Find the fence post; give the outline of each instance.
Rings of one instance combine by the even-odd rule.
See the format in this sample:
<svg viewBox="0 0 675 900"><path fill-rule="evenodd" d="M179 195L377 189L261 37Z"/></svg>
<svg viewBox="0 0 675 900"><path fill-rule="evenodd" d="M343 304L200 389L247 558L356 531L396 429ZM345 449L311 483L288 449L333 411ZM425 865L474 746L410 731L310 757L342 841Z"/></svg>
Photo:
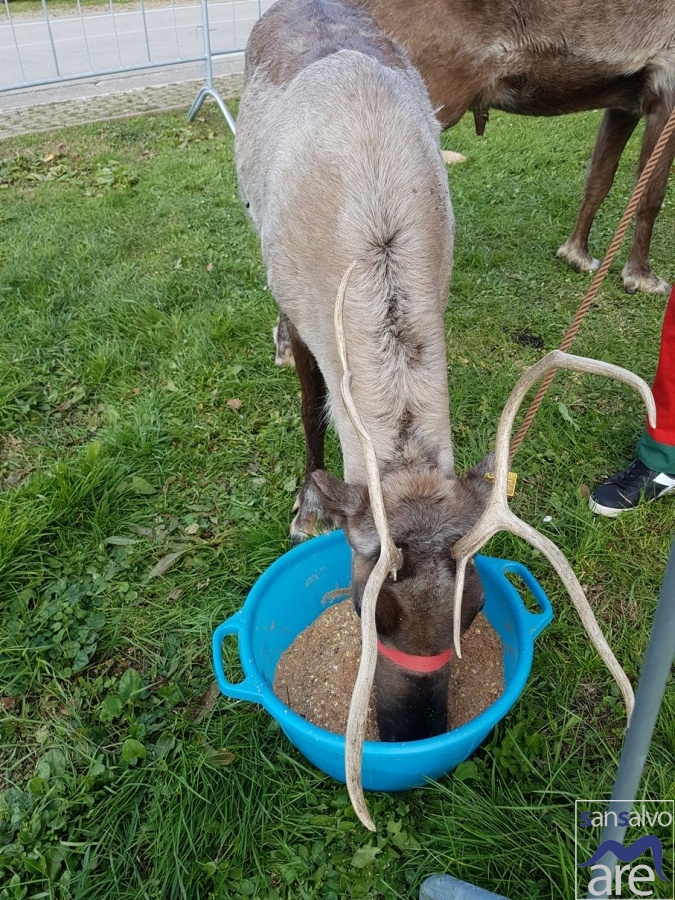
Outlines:
<svg viewBox="0 0 675 900"><path fill-rule="evenodd" d="M206 84L199 92L193 103L188 115L188 120L192 121L207 96L211 96L217 103L232 133L236 134L236 126L234 118L213 83L213 69L209 28L208 0L201 0L203 41L206 73Z"/></svg>

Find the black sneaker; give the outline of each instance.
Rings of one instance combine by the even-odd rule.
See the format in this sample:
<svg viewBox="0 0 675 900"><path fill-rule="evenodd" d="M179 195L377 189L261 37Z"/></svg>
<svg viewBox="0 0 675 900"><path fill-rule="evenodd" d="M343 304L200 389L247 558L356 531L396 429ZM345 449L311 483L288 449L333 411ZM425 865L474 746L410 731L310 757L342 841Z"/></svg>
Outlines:
<svg viewBox="0 0 675 900"><path fill-rule="evenodd" d="M657 472L648 468L637 458L624 470L614 475L594 490L589 499L589 506L592 512L610 517L616 517L627 511L634 509L643 495L649 502L675 490L675 475Z"/></svg>

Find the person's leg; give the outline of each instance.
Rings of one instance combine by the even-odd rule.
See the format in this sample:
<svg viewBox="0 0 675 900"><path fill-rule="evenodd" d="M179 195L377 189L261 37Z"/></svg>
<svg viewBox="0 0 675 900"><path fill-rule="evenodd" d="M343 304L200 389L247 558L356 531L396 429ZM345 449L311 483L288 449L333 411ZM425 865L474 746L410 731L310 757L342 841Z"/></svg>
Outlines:
<svg viewBox="0 0 675 900"><path fill-rule="evenodd" d="M589 500L589 506L594 513L614 517L635 508L642 496L650 501L675 491L675 285L671 292L664 317L656 376L652 388L656 405L657 421L655 429L647 423L637 446L637 458L624 470L614 475L594 490Z"/></svg>

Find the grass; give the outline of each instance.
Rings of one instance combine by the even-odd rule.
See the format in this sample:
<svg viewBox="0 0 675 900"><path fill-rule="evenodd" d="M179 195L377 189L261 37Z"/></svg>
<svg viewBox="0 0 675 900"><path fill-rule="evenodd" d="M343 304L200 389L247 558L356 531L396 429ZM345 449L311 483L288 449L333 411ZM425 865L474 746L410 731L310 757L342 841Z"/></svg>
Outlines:
<svg viewBox="0 0 675 900"><path fill-rule="evenodd" d="M286 549L290 510L303 470L296 374L273 366L270 331L276 317L255 238L237 196L231 136L213 108L192 126L181 116L159 116L16 139L0 144L0 636L0 898L412 898L427 874L444 870L515 899L574 897L574 798L607 797L625 729L619 697L549 567L529 548L505 534L492 540L491 553L521 559L539 577L554 602L557 618L538 642L531 680L521 700L479 754L436 785L402 794L367 796L380 831L371 837L356 821L344 789L306 763L262 710L214 695L208 645L214 627L239 607L259 573ZM451 400L458 467L465 468L489 450L499 411L519 372L560 341L588 282L555 259L555 249L571 228L598 117L591 114L544 121L494 116L482 141L465 120L444 138L445 145L466 153L469 162L449 170L457 223L455 274L447 317ZM632 680L638 675L673 531L673 503L665 499L618 521L595 520L585 507L588 489L631 459L644 415L638 399L622 386L584 376L559 374L516 461L521 480L514 510L561 544ZM619 257L582 329L574 350L626 365L649 380L655 368L664 298L622 293ZM644 797L674 796L675 706L671 684L646 766ZM606 247L631 189L638 144L633 139L592 235L596 256ZM655 230L651 259L658 274L674 279L675 225L671 188ZM339 453L332 437L329 466L339 472ZM236 647L227 644L228 663L236 670Z"/></svg>

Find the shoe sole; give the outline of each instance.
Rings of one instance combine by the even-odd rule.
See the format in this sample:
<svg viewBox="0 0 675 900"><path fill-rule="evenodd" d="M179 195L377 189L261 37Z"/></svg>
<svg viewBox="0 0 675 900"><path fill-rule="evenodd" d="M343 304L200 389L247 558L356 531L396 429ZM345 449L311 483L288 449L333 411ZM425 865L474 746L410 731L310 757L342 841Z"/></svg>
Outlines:
<svg viewBox="0 0 675 900"><path fill-rule="evenodd" d="M637 507L631 507L620 509L610 507L606 507L598 503L590 497L589 500L589 508L593 514L598 514L607 517L615 518L625 513L634 511Z"/></svg>
<svg viewBox="0 0 675 900"><path fill-rule="evenodd" d="M637 509L637 504L631 507L621 508L606 507L600 504L590 496L588 504L592 513L601 515L613 518L618 517L623 514L631 512ZM665 496L675 491L675 485L671 487L665 487L664 490L655 497L647 498L647 502L652 502Z"/></svg>

